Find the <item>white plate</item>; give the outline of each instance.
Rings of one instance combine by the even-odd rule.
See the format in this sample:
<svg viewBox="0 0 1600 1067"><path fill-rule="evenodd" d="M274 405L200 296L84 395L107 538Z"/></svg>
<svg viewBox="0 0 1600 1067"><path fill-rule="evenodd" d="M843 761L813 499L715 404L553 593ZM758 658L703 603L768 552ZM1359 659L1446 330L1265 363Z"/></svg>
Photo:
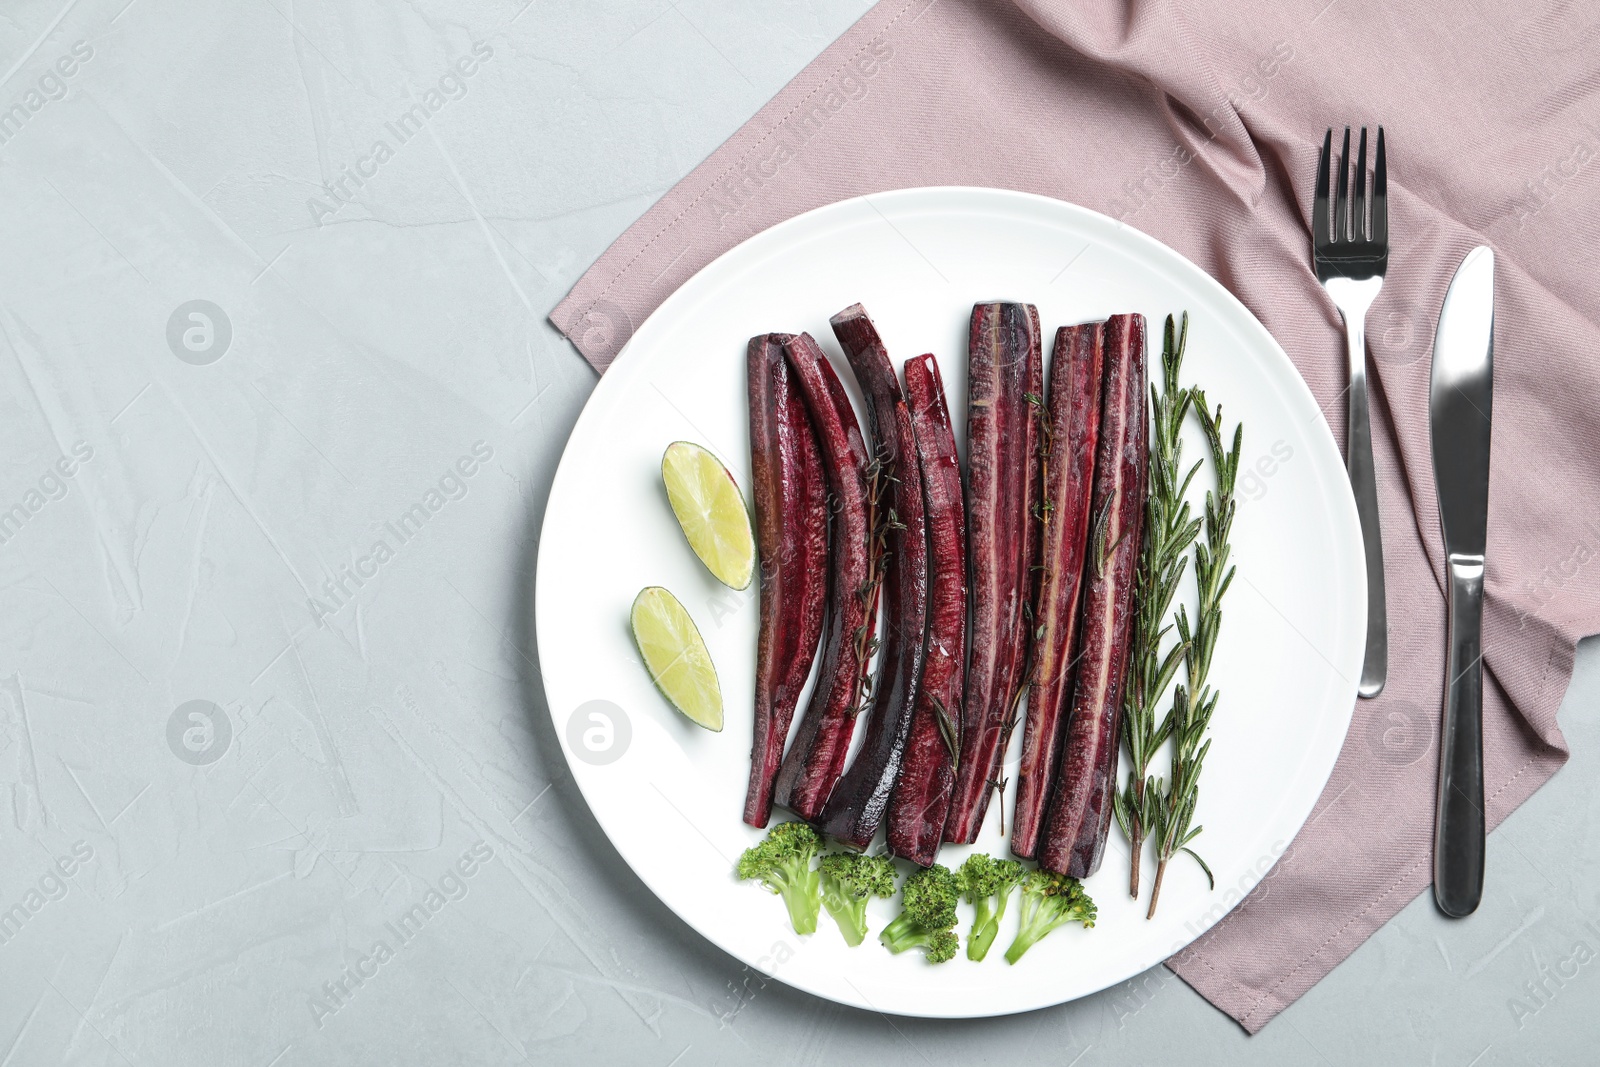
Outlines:
<svg viewBox="0 0 1600 1067"><path fill-rule="evenodd" d="M1288 358L1260 323L1215 280L1159 242L1097 213L1039 196L982 188L925 188L878 194L817 209L760 233L712 263L679 289L641 326L595 390L572 434L555 479L543 528L536 593L538 647L550 712L575 778L609 839L646 884L688 924L752 969L830 1000L895 1014L949 1018L1004 1014L1060 1003L1110 986L1161 962L1219 920L1264 876L1304 823L1331 772L1350 722L1362 657L1365 582L1358 521L1340 457L1318 406ZM931 350L939 356L959 434L965 411L965 335L972 303L995 298L1035 303L1048 340L1061 325L1137 310L1148 318L1153 374L1165 315L1188 310L1192 321L1184 374L1245 428L1233 585L1211 677L1221 691L1196 821L1206 829L1195 845L1216 873L1216 891L1186 856L1170 865L1155 921L1127 895L1128 847L1115 827L1103 867L1087 884L1100 909L1095 930L1059 929L1012 967L1001 958L1017 922L1015 902L988 960L929 966L916 951L893 957L873 939L898 902L873 901L869 941L848 949L825 912L813 936L794 935L780 900L732 876L737 855L762 835L740 821L750 746L757 597L721 587L694 558L676 525L658 475L661 452L673 439L697 440L718 454L749 494L745 346L753 333L807 330L821 342L852 389L855 384L827 325L831 313L863 301L897 361ZM657 695L634 650L626 620L637 590L657 583L674 591L696 619L720 673L728 725L717 735L691 725ZM1004 855L995 804L976 847ZM947 846L940 860L954 867L969 849ZM1197 431L1186 443L1189 460L1204 454Z"/></svg>

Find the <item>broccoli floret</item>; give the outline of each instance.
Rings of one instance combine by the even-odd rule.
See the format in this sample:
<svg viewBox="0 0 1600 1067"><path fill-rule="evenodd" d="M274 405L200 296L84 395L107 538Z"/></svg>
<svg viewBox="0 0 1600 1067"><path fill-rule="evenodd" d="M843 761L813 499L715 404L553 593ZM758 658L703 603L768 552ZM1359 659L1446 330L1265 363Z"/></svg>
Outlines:
<svg viewBox="0 0 1600 1067"><path fill-rule="evenodd" d="M1027 875L1025 868L1015 860L996 859L986 854L979 853L970 855L956 874L964 898L975 906L976 912L967 944L967 957L976 961L983 960L996 937L1012 891Z"/></svg>
<svg viewBox="0 0 1600 1067"><path fill-rule="evenodd" d="M955 955L960 941L952 931L957 921L956 908L960 890L955 875L942 865L934 865L909 875L903 887L903 912L885 927L879 938L891 952L898 953L914 947L922 947L930 963L943 963Z"/></svg>
<svg viewBox="0 0 1600 1067"><path fill-rule="evenodd" d="M936 930L929 935L925 945L926 960L930 963L943 963L955 957L959 947L959 939L953 930Z"/></svg>
<svg viewBox="0 0 1600 1067"><path fill-rule="evenodd" d="M1006 953L1006 960L1014 965L1031 946L1060 926L1077 921L1085 928L1093 927L1098 910L1077 879L1038 869L1029 875L1021 884L1021 917L1018 935Z"/></svg>
<svg viewBox="0 0 1600 1067"><path fill-rule="evenodd" d="M848 945L857 946L863 941L866 931L866 906L871 897L887 898L893 896L896 880L896 870L892 860L885 856L870 856L850 851L824 855L819 862L822 890L822 904L834 918Z"/></svg>
<svg viewBox="0 0 1600 1067"><path fill-rule="evenodd" d="M810 863L821 847L821 839L809 825L796 821L787 821L772 827L763 841L743 853L737 865L738 878L759 880L769 891L783 896L796 934L815 933L820 905L820 876Z"/></svg>

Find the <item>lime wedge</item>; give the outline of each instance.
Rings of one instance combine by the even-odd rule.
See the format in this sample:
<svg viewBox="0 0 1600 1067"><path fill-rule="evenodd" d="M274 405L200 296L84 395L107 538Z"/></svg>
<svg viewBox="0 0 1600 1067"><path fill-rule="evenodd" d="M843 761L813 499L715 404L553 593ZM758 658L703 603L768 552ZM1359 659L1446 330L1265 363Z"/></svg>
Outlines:
<svg viewBox="0 0 1600 1067"><path fill-rule="evenodd" d="M748 588L754 571L755 549L748 510L733 477L709 451L691 442L679 441L668 446L662 458L662 475L671 506L693 551L719 581L737 590Z"/></svg>
<svg viewBox="0 0 1600 1067"><path fill-rule="evenodd" d="M662 587L645 587L637 596L631 609L631 625L636 644L656 686L671 704L693 722L711 731L720 732L723 725L723 707L717 675L701 635L684 607L672 593Z"/></svg>

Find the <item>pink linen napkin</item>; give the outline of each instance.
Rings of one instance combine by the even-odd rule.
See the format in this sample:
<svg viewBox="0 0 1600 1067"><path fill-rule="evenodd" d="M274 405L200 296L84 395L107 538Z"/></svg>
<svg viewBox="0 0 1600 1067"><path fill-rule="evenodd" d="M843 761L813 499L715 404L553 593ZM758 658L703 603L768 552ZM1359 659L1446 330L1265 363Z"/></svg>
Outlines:
<svg viewBox="0 0 1600 1067"><path fill-rule="evenodd" d="M1486 795L1492 828L1550 777L1567 757L1555 716L1571 673L1576 640L1600 628L1600 299L1593 281L1600 235L1600 88L1591 63L1600 37L1596 10L1560 0L1502 8L1445 8L1415 0L1224 0L1198 13L1128 0L883 0L632 227L588 271L550 318L602 372L639 321L714 256L793 214L856 195L915 185L990 185L1049 195L1111 214L1175 247L1225 284L1262 320L1300 368L1342 444L1347 376L1339 316L1311 275L1308 218L1319 145L1328 125L1385 125L1389 151L1391 269L1368 323L1391 641L1389 685L1378 700L1361 701L1333 777L1309 822L1256 891L1168 966L1252 1033L1286 1008L1428 885L1444 647L1442 555L1427 425L1427 390L1434 328L1447 284L1467 249L1484 242L1497 250L1496 378L1485 646Z"/></svg>

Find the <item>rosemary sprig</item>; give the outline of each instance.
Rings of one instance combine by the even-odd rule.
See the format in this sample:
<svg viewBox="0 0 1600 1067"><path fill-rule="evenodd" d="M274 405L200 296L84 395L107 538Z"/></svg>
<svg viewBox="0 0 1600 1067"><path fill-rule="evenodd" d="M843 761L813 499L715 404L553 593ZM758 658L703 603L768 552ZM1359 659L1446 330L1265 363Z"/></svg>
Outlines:
<svg viewBox="0 0 1600 1067"><path fill-rule="evenodd" d="M1180 607L1176 622L1179 639L1187 645L1184 655L1185 681L1177 685L1168 731L1174 742L1170 781L1156 811L1157 872L1147 918L1154 916L1168 860L1182 850L1198 861L1214 888L1212 872L1190 845L1204 827L1191 826L1199 794L1199 778L1210 743L1206 733L1220 695L1207 681L1222 617L1221 604L1236 570L1229 562L1231 526L1236 509L1235 486L1242 445L1242 425L1236 424L1230 447L1224 447L1222 408L1209 409L1203 391L1193 390L1193 408L1202 425L1218 479L1216 490L1207 492L1204 510L1204 539L1195 549L1195 575L1198 592L1197 611L1192 632L1186 612Z"/></svg>
<svg viewBox="0 0 1600 1067"><path fill-rule="evenodd" d="M1139 897L1142 846L1154 827L1162 786L1148 775L1149 763L1166 739L1171 717L1157 718L1157 707L1172 682L1189 644L1181 638L1163 653L1162 644L1173 625L1164 621L1187 563L1188 550L1202 526L1184 498L1200 462L1183 471L1180 431L1194 398L1194 391L1179 386L1179 375L1187 339L1187 314L1175 336L1173 317L1168 316L1164 331L1161 386L1151 386L1153 420L1145 523L1146 537L1141 551L1127 682L1124 692L1123 739L1132 765L1123 790L1113 796L1116 820L1131 844L1130 897Z"/></svg>

